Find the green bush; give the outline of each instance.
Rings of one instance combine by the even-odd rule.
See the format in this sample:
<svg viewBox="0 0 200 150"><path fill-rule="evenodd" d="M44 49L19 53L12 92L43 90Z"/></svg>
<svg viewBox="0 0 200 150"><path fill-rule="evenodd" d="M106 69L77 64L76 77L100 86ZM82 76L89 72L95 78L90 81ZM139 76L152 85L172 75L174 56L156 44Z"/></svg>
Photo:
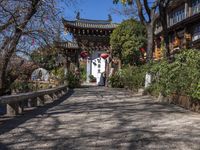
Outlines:
<svg viewBox="0 0 200 150"><path fill-rule="evenodd" d="M153 76L153 80L151 86L149 87L149 91L152 92L156 93L160 92L164 95L166 96L175 93L182 95L187 95L197 99L200 99L200 52L196 50L184 50L179 54L175 55L175 60L171 63L169 63L165 60L162 61L153 65L152 66L150 70Z"/></svg>
<svg viewBox="0 0 200 150"><path fill-rule="evenodd" d="M120 73L121 72L118 72L116 73L109 78L109 83L112 88L123 88L124 86L124 81L122 80L124 80Z"/></svg>
<svg viewBox="0 0 200 150"><path fill-rule="evenodd" d="M63 67L60 67L53 69L51 72L56 78L60 83L60 84L64 84L63 83L66 79L65 75L65 71Z"/></svg>
<svg viewBox="0 0 200 150"><path fill-rule="evenodd" d="M26 81L16 80L16 81L12 83L11 87L10 87L12 91L16 91L14 92L19 93L29 92L34 90L34 87L33 83L30 83Z"/></svg>
<svg viewBox="0 0 200 150"><path fill-rule="evenodd" d="M126 87L132 90L137 90L142 87L144 87L145 79L145 75L148 71L152 75L153 79L151 84L146 90L153 95L158 96L161 92L164 96L168 96L174 93L181 95L186 95L191 97L195 99L200 99L200 51L192 49L187 50L183 50L180 54L175 55L173 62L168 62L168 60L162 60L158 62L149 63L148 65L137 66L129 67L131 66L125 67L119 71L109 79L109 84L110 82L111 87Z"/></svg>
<svg viewBox="0 0 200 150"><path fill-rule="evenodd" d="M80 64L80 70L81 78L82 82L86 81L87 77L86 68L86 64Z"/></svg>
<svg viewBox="0 0 200 150"><path fill-rule="evenodd" d="M143 65L141 66L127 67L123 69L124 83L125 87L127 87L132 90L136 91L140 88L144 86L145 80L145 76L147 69L147 65Z"/></svg>
<svg viewBox="0 0 200 150"><path fill-rule="evenodd" d="M125 67L121 70L116 73L116 74L109 78L109 82L112 88L113 87L117 88L121 88L125 87L130 89L136 91L140 88L144 86L145 80L145 76L147 69L147 65L142 65L144 66L127 66Z"/></svg>
<svg viewBox="0 0 200 150"><path fill-rule="evenodd" d="M81 85L80 80L80 76L75 74L71 72L68 72L67 76L67 80L69 88L75 88L80 87L80 83Z"/></svg>
<svg viewBox="0 0 200 150"><path fill-rule="evenodd" d="M96 78L92 75L89 75L89 78L90 82L96 82Z"/></svg>

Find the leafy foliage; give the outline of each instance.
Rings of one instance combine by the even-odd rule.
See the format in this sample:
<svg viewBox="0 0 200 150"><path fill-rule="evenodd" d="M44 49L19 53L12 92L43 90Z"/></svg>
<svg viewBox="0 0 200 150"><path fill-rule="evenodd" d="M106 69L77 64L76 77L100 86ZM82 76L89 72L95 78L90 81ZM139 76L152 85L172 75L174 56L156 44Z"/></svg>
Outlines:
<svg viewBox="0 0 200 150"><path fill-rule="evenodd" d="M58 67L54 69L50 72L56 77L56 81L57 79L60 83L61 85L66 79L64 71L64 67Z"/></svg>
<svg viewBox="0 0 200 150"><path fill-rule="evenodd" d="M29 83L21 80L17 80L11 84L11 89L17 93L21 93L33 91L34 87L33 83Z"/></svg>
<svg viewBox="0 0 200 150"><path fill-rule="evenodd" d="M82 81L86 81L87 77L86 68L86 63L80 63L80 69L81 79Z"/></svg>
<svg viewBox="0 0 200 150"><path fill-rule="evenodd" d="M80 87L80 76L76 75L75 73L69 72L68 71L67 78L69 88L75 88Z"/></svg>
<svg viewBox="0 0 200 150"><path fill-rule="evenodd" d="M92 75L89 75L89 78L90 82L96 82L96 78Z"/></svg>
<svg viewBox="0 0 200 150"><path fill-rule="evenodd" d="M39 49L35 51L31 54L31 57L32 61L36 63L40 66L46 69L46 70L50 70L48 71L55 69L57 66L57 61L58 55L56 51L57 50L49 47L47 47L45 48Z"/></svg>
<svg viewBox="0 0 200 150"><path fill-rule="evenodd" d="M110 43L112 47L113 51L113 56L116 57L117 57L122 60L124 64L139 64L139 59L141 55L141 53L139 49L145 45L146 43L146 31L144 26L140 23L136 21L131 19L123 22L115 29L111 35Z"/></svg>
<svg viewBox="0 0 200 150"><path fill-rule="evenodd" d="M125 87L130 89L134 91L136 91L140 88L144 86L145 80L145 76L147 69L148 66L147 65L143 65L141 66L134 66L130 67L130 66L125 67L121 70L119 71L111 77L110 76L109 82L112 88L113 87L117 88L121 88Z"/></svg>
<svg viewBox="0 0 200 150"><path fill-rule="evenodd" d="M176 55L173 62L168 62L168 60L162 60L158 62L153 62L146 65L129 67L125 67L109 79L111 87L119 87L121 88L126 87L132 90L136 90L144 86L146 72L149 72L153 77L152 84L148 87L147 91L154 95L158 95L161 92L164 96L168 96L174 93L181 95L186 95L191 97L195 99L200 99L200 51L192 49L188 50L184 50L179 54Z"/></svg>
<svg viewBox="0 0 200 150"><path fill-rule="evenodd" d="M121 76L120 72L118 72L116 73L109 78L109 84L110 84L112 88L124 88L124 83L123 79L124 81L123 76Z"/></svg>
<svg viewBox="0 0 200 150"><path fill-rule="evenodd" d="M169 63L165 60L156 64L154 64L150 70L154 77L152 85L151 84L150 88L151 93L152 91L156 93L160 92L165 95L169 95L173 93L181 94L182 95L186 95L190 96L194 98L200 99L200 52L196 50L184 50L183 52L175 56L175 61L171 63Z"/></svg>

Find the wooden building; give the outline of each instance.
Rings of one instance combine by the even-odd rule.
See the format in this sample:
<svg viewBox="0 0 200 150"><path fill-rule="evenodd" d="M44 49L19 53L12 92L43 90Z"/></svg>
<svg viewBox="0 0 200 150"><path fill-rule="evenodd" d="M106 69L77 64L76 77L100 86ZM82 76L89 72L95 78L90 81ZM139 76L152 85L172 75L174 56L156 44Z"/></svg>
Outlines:
<svg viewBox="0 0 200 150"><path fill-rule="evenodd" d="M167 22L170 45L169 43L170 51L171 55L172 54L178 50L182 49L183 48L195 48L199 49L200 47L200 0L173 0L170 4L167 10ZM155 32L156 37L155 42L155 55L156 59L160 59L162 56L162 28L159 24L159 21L158 23Z"/></svg>
<svg viewBox="0 0 200 150"><path fill-rule="evenodd" d="M63 23L66 31L73 35L74 41L78 44L79 54L84 51L87 52L88 56L86 57L87 61L87 81L89 81L89 76L92 75L97 79L97 84L101 84L102 80L102 74L105 73L106 65L106 60L100 57L102 53L105 53L110 51L110 43L109 45L110 39L110 35L112 32L117 26L117 24L113 23L112 24L112 19L110 15L109 14L108 20L96 20L82 19L80 18L80 14L78 12L76 19L77 20L71 21L63 19Z"/></svg>
<svg viewBox="0 0 200 150"><path fill-rule="evenodd" d="M67 70L65 71L67 74L68 70L77 70L75 69L79 67L79 47L77 43L76 42L66 41L64 42L55 42L55 46L59 49L59 53L61 53L64 58L64 60L60 60L62 64L63 62L64 64L64 65Z"/></svg>

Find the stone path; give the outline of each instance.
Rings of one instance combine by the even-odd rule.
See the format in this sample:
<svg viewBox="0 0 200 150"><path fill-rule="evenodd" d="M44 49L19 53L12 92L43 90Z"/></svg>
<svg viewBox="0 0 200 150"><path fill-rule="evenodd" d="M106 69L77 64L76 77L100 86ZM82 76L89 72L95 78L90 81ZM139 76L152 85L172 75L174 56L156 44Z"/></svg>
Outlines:
<svg viewBox="0 0 200 150"><path fill-rule="evenodd" d="M200 114L193 113L173 105L160 104L152 101L148 96L132 95L123 90L108 89L103 87L92 87L86 88L76 89L62 99L58 100L53 103L29 112L22 116L17 117L6 122L0 125L0 150L13 149L11 150L20 149L29 150L27 149L49 150L53 149L58 150L108 150L116 149L127 150L200 150Z"/></svg>

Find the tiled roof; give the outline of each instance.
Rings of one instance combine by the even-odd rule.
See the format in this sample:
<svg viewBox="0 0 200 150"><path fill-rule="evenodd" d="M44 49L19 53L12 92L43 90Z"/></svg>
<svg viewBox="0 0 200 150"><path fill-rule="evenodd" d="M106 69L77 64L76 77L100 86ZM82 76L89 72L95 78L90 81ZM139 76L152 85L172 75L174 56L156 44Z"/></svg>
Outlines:
<svg viewBox="0 0 200 150"><path fill-rule="evenodd" d="M115 23L110 22L112 21L106 20L96 20L82 19L78 19L74 21L71 21L63 19L63 23L65 26L72 27L82 28L99 29L113 29L117 27L118 25Z"/></svg>
<svg viewBox="0 0 200 150"><path fill-rule="evenodd" d="M62 47L70 49L78 49L79 47L77 43L75 42L68 41L66 42L59 42L59 44L57 41L57 45L58 43L61 48Z"/></svg>

